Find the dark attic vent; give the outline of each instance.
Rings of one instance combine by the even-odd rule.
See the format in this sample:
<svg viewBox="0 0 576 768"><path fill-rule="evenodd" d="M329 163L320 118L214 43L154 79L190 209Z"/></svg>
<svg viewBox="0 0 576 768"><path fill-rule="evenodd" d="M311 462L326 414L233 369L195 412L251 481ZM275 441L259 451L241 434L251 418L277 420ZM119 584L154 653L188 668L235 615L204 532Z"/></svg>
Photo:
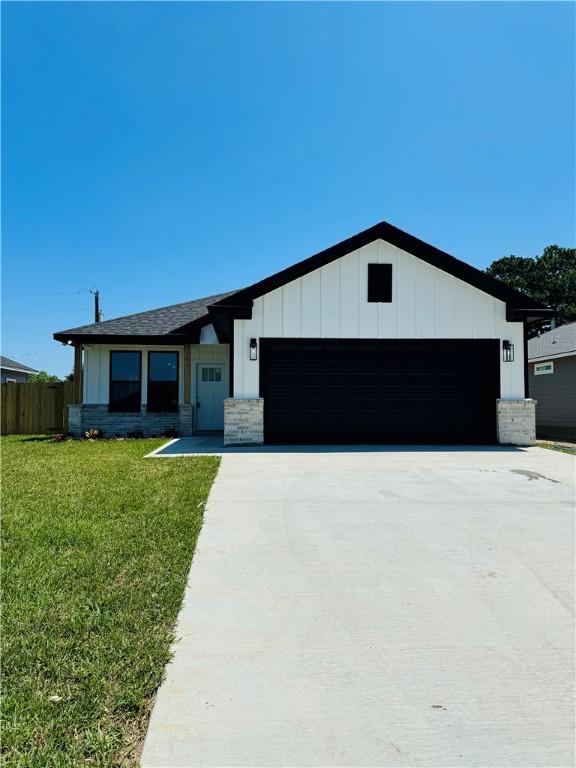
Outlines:
<svg viewBox="0 0 576 768"><path fill-rule="evenodd" d="M390 303L392 300L392 264L368 264L368 302Z"/></svg>

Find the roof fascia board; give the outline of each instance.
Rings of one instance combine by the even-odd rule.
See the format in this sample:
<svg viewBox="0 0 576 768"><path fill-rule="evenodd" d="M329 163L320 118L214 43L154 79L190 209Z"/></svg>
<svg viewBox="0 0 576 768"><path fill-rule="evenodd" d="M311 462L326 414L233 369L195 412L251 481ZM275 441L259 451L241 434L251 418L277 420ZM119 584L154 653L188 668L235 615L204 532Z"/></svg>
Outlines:
<svg viewBox="0 0 576 768"><path fill-rule="evenodd" d="M38 373L38 371L34 369L28 368L22 368L4 365L0 365L0 369L3 370L32 375L33 374Z"/></svg>
<svg viewBox="0 0 576 768"><path fill-rule="evenodd" d="M576 350L573 350L562 353L555 354L553 353L546 355L541 355L537 357L532 357L528 356L528 362L531 363L562 358L571 357L576 356Z"/></svg>
<svg viewBox="0 0 576 768"><path fill-rule="evenodd" d="M198 318L182 326L175 328L171 331L171 335L186 335L196 340L193 343L198 343L200 336L201 329L211 324L213 319L207 314L199 318Z"/></svg>
<svg viewBox="0 0 576 768"><path fill-rule="evenodd" d="M224 313L236 319L251 319L253 303L252 299L248 299L243 303L233 303L224 305L219 303L208 306L209 315L213 317Z"/></svg>
<svg viewBox="0 0 576 768"><path fill-rule="evenodd" d="M556 313L554 309L548 308L537 309L531 308L510 307L507 303L506 312L506 318L507 322L530 322L554 317Z"/></svg>
<svg viewBox="0 0 576 768"><path fill-rule="evenodd" d="M539 313L543 310L549 311L544 306L470 265L385 222L370 228L277 273L210 306L210 310L217 307L238 307L301 277L376 240L381 239L442 270L513 307L524 308L531 308Z"/></svg>
<svg viewBox="0 0 576 768"><path fill-rule="evenodd" d="M219 342L220 343L231 343L233 336L233 321L234 319L231 312L223 311L220 310L212 314L212 324Z"/></svg>
<svg viewBox="0 0 576 768"><path fill-rule="evenodd" d="M119 344L142 345L180 345L190 343L196 343L193 333L181 334L145 335L85 334L74 334L56 333L53 338L64 343L69 342L80 344L107 344L114 345Z"/></svg>
<svg viewBox="0 0 576 768"><path fill-rule="evenodd" d="M209 305L208 309L211 323L215 330L218 339L220 343L231 343L233 332L233 321L236 319L252 319L252 308L253 304L252 300L248 300L246 304L236 305L229 305L223 306L218 303L214 305Z"/></svg>

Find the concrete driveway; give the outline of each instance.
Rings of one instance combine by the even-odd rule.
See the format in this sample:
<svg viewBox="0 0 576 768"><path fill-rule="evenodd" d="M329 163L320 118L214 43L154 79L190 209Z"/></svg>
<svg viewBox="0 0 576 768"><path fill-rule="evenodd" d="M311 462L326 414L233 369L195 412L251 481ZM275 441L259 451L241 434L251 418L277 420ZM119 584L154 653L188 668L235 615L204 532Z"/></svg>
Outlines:
<svg viewBox="0 0 576 768"><path fill-rule="evenodd" d="M335 452L241 452L225 455L209 501L178 625L175 655L157 699L143 753L142 767L275 766L392 766L534 768L573 766L574 596L574 458L536 447L525 450L496 448L459 450L379 450Z"/></svg>

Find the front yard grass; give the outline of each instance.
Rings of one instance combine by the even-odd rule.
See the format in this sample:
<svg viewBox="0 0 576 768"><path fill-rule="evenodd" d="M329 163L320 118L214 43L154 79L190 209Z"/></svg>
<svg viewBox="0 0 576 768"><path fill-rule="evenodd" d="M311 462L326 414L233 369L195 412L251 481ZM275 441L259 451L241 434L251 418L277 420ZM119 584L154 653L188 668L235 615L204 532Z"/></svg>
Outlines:
<svg viewBox="0 0 576 768"><path fill-rule="evenodd" d="M191 559L202 521L203 506L220 463L215 457L144 459L144 455L162 444L163 440L69 441L63 443L20 436L2 438L3 574L3 762L13 768L63 768L67 766L136 766L154 694L162 679Z"/></svg>
<svg viewBox="0 0 576 768"><path fill-rule="evenodd" d="M549 441L541 441L537 443L538 448L539 447L557 451L565 453L572 455L576 455L576 446L572 443L568 443Z"/></svg>

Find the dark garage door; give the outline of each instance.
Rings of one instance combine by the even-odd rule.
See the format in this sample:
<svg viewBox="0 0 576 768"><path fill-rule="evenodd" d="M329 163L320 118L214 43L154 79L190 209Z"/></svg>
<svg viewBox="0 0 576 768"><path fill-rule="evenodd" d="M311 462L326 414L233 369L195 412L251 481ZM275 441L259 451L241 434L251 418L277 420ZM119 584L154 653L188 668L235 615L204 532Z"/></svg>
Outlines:
<svg viewBox="0 0 576 768"><path fill-rule="evenodd" d="M496 400L499 396L499 342L495 340L353 340L265 339L261 340L260 389L264 402L265 440L270 443L494 443L496 439Z"/></svg>

